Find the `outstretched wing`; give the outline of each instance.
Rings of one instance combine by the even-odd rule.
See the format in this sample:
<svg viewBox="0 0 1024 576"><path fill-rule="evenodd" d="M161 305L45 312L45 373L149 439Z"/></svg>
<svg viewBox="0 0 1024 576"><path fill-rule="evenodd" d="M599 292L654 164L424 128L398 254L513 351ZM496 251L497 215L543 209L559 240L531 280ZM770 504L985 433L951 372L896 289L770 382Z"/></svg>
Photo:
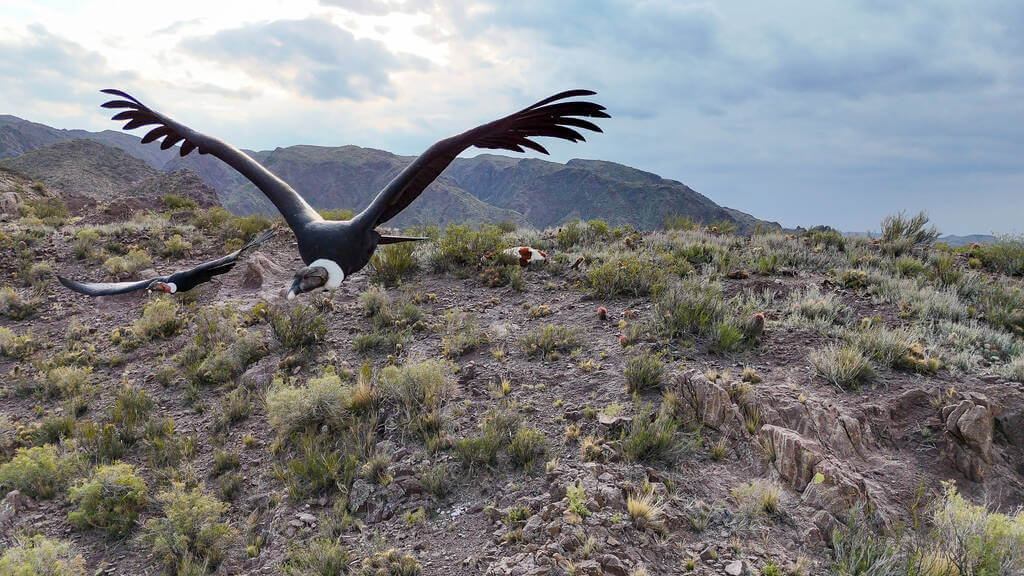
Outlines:
<svg viewBox="0 0 1024 576"><path fill-rule="evenodd" d="M157 278L132 282L98 283L74 281L57 275L58 280L66 287L76 292L91 296L101 296L106 295L121 294L147 288L151 283L157 280L164 280L164 278Z"/></svg>
<svg viewBox="0 0 1024 576"><path fill-rule="evenodd" d="M172 119L147 107L125 92L113 89L105 89L101 92L119 97L101 105L105 108L124 109L113 116L112 120L127 121L122 129L129 130L144 126L156 125L140 140L145 144L162 138L161 149L168 149L181 142L180 155L184 157L195 149L201 154L212 154L245 176L267 196L284 217L292 229L297 231L307 223L321 219L318 213L290 186L240 150L220 140L195 131Z"/></svg>
<svg viewBox="0 0 1024 576"><path fill-rule="evenodd" d="M272 230L266 230L257 234L237 250L225 256L199 265L188 271L184 272L190 274L203 272L207 270L219 268L227 264L233 265L242 254L246 251L261 245L274 236L276 232Z"/></svg>
<svg viewBox="0 0 1024 576"><path fill-rule="evenodd" d="M354 219L377 225L386 222L405 208L462 152L472 146L483 148L524 152L524 148L547 154L547 150L531 138L546 136L575 142L586 140L575 128L601 132L597 125L580 117L609 118L603 106L588 101L565 101L566 99L597 94L589 90L571 90L554 95L513 114L436 143L420 156L385 187L368 207Z"/></svg>

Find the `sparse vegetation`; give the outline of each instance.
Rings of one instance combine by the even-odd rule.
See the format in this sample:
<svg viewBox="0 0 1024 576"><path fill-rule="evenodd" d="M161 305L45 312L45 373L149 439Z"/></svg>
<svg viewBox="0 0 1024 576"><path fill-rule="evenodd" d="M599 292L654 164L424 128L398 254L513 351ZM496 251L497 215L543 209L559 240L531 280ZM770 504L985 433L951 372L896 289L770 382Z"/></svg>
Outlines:
<svg viewBox="0 0 1024 576"><path fill-rule="evenodd" d="M134 469L128 464L116 463L96 468L88 478L72 488L68 497L78 506L69 515L69 520L78 527L100 529L112 536L125 536L131 531L140 512L147 502L147 487L143 480L136 475Z"/></svg>
<svg viewBox="0 0 1024 576"><path fill-rule="evenodd" d="M174 484L170 489L157 495L156 499L160 506L161 514L147 521L145 525L144 540L150 547L154 555L164 566L168 572L179 574L195 574L213 570L221 563L237 536L237 531L222 519L228 506L197 488L188 489L180 484Z"/></svg>
<svg viewBox="0 0 1024 576"><path fill-rule="evenodd" d="M9 576L85 576L86 572L83 557L75 551L70 543L60 540L52 540L41 535L37 535L17 543L3 551L0 557L0 575Z"/></svg>

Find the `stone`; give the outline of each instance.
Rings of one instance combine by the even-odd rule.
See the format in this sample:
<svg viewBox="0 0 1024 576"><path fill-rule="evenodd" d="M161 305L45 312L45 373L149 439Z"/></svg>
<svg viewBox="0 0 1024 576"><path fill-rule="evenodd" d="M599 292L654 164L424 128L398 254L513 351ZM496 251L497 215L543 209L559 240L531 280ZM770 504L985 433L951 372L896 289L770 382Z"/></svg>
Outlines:
<svg viewBox="0 0 1024 576"><path fill-rule="evenodd" d="M354 513L365 510L370 496L372 492L372 485L360 477L354 481L349 492L349 510Z"/></svg>
<svg viewBox="0 0 1024 576"><path fill-rule="evenodd" d="M18 207L22 200L20 196L16 192L10 191L0 195L0 214L16 214Z"/></svg>
<svg viewBox="0 0 1024 576"><path fill-rule="evenodd" d="M781 477L787 481L793 489L802 492L814 476L816 466L822 459L820 445L816 442L809 440L792 430L772 425L763 425L759 433L762 442L771 448L774 455L774 464Z"/></svg>
<svg viewBox="0 0 1024 576"><path fill-rule="evenodd" d="M980 394L971 394L955 406L949 405L942 409L947 435L948 452L956 467L970 479L976 481L984 480L987 465L992 463L992 448L995 419L989 400Z"/></svg>
<svg viewBox="0 0 1024 576"><path fill-rule="evenodd" d="M684 402L688 404L696 419L712 429L719 430L726 428L742 429L742 419L725 389L703 376L699 371L691 369L686 371L676 379L675 386Z"/></svg>
<svg viewBox="0 0 1024 576"><path fill-rule="evenodd" d="M543 538L543 533L544 525L542 517L538 514L534 514L526 522L522 530L522 536L524 541L528 543L539 543Z"/></svg>
<svg viewBox="0 0 1024 576"><path fill-rule="evenodd" d="M745 573L743 560L736 560L727 564L725 568L725 572L730 576L740 576Z"/></svg>
<svg viewBox="0 0 1024 576"><path fill-rule="evenodd" d="M601 566L605 574L612 576L629 576L629 572L618 557L610 554L604 554L599 560Z"/></svg>
<svg viewBox="0 0 1024 576"><path fill-rule="evenodd" d="M314 524L317 519L314 515L307 513L298 513L298 519L307 524Z"/></svg>

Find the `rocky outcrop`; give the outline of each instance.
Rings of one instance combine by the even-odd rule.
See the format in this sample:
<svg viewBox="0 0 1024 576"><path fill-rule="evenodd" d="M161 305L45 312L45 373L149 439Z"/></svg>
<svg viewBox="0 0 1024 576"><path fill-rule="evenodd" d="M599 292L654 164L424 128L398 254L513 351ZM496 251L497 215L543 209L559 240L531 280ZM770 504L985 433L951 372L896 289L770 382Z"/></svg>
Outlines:
<svg viewBox="0 0 1024 576"><path fill-rule="evenodd" d="M990 402L985 396L978 394L971 394L958 403L945 406L942 410L942 415L947 438L948 452L955 466L969 478L975 481L984 481L987 466L993 462L992 448L995 419Z"/></svg>
<svg viewBox="0 0 1024 576"><path fill-rule="evenodd" d="M814 476L816 467L822 459L820 445L816 442L809 440L792 430L771 425L763 425L760 431L759 435L762 442L772 456L774 465L782 478L787 481L794 490L803 491Z"/></svg>
<svg viewBox="0 0 1024 576"><path fill-rule="evenodd" d="M20 196L15 192L11 191L0 194L0 215L15 214L18 206L22 200Z"/></svg>
<svg viewBox="0 0 1024 576"><path fill-rule="evenodd" d="M712 429L728 432L736 432L743 429L743 419L736 407L732 402L726 390L716 383L709 380L697 370L689 370L678 376L674 384L676 391L690 411L692 416L695 420Z"/></svg>

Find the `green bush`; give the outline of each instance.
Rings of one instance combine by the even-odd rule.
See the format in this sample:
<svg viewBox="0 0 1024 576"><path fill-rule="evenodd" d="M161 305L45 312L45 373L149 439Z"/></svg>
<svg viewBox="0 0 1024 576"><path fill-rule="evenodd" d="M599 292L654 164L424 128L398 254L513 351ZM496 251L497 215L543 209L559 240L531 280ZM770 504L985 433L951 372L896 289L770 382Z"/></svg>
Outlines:
<svg viewBox="0 0 1024 576"><path fill-rule="evenodd" d="M486 413L480 425L480 430L477 435L456 440L455 448L456 454L464 466L471 469L481 465L492 465L496 463L499 450L508 445L517 434L520 428L520 419L515 413L508 410L492 410Z"/></svg>
<svg viewBox="0 0 1024 576"><path fill-rule="evenodd" d="M11 490L18 490L32 497L46 499L52 498L64 487L69 476L77 465L73 455L60 455L53 444L35 447L18 449L10 461L0 465L0 492L5 493Z"/></svg>
<svg viewBox="0 0 1024 576"><path fill-rule="evenodd" d="M150 546L154 555L169 572L182 574L184 567L205 566L208 570L216 569L237 537L236 531L221 518L229 507L196 487L188 491L181 483L174 483L170 489L157 495L156 499L161 509L161 515L146 521L143 539Z"/></svg>
<svg viewBox="0 0 1024 576"><path fill-rule="evenodd" d="M73 252L76 258L82 260L93 260L98 259L100 255L99 246L100 234L97 230L88 228L77 231L72 244Z"/></svg>
<svg viewBox="0 0 1024 576"><path fill-rule="evenodd" d="M443 410L451 395L454 386L449 377L450 369L446 364L433 360L427 360L417 363L404 365L400 367L388 366L381 373L380 377L385 395L394 405L400 424L409 432L417 435L425 440L436 435L442 431L443 423Z"/></svg>
<svg viewBox="0 0 1024 576"><path fill-rule="evenodd" d="M630 461L666 461L672 459L680 449L676 437L678 425L674 419L667 415L654 415L648 406L643 406L638 408L628 428L622 431L619 441L623 456Z"/></svg>
<svg viewBox="0 0 1024 576"><path fill-rule="evenodd" d="M998 241L981 244L971 250L972 256L978 259L985 268L1005 275L1018 276L1024 275L1024 237L1003 236Z"/></svg>
<svg viewBox="0 0 1024 576"><path fill-rule="evenodd" d="M41 392L49 398L63 398L70 397L84 390L92 382L92 369L87 367L69 366L59 366L48 370L41 376Z"/></svg>
<svg viewBox="0 0 1024 576"><path fill-rule="evenodd" d="M201 385L216 385L228 383L244 372L249 365L264 356L269 350L260 333L245 331L239 334L228 346L218 345L200 362L195 371L194 382Z"/></svg>
<svg viewBox="0 0 1024 576"><path fill-rule="evenodd" d="M683 336L698 336L707 337L715 334L725 315L725 304L719 284L698 280L684 280L669 287L655 302L656 319L660 322L664 335L671 338Z"/></svg>
<svg viewBox="0 0 1024 576"><path fill-rule="evenodd" d="M462 269L469 269L475 266L485 254L498 253L503 246L503 233L501 229L495 226L483 225L476 229L466 225L449 225L437 241L436 249L431 259L432 268L440 272L453 272Z"/></svg>
<svg viewBox="0 0 1024 576"><path fill-rule="evenodd" d="M415 253L417 247L415 242L405 242L378 247L370 261L371 271L370 275L372 280L388 286L394 286L415 273L417 268Z"/></svg>
<svg viewBox="0 0 1024 576"><path fill-rule="evenodd" d="M957 491L954 484L947 484L944 493L934 507L933 522L937 533L935 537L942 545L944 554L957 569L957 573L965 575L972 574L1008 575L1024 573L1024 511L1019 510L1012 515L990 512L983 506L976 506L965 500Z"/></svg>
<svg viewBox="0 0 1024 576"><path fill-rule="evenodd" d="M198 204L195 200L179 195L180 194L169 193L162 196L161 201L165 208L171 210L179 210L177 209L192 210L198 208Z"/></svg>
<svg viewBox="0 0 1024 576"><path fill-rule="evenodd" d="M700 223L696 221L689 216L681 214L666 216L665 225L666 230L676 230L685 231L696 230L700 228Z"/></svg>
<svg viewBox="0 0 1024 576"><path fill-rule="evenodd" d="M842 389L854 389L869 382L875 377L875 373L871 365L860 349L850 345L837 346L831 345L810 354L810 360L819 375Z"/></svg>
<svg viewBox="0 0 1024 576"><path fill-rule="evenodd" d="M179 258L188 254L192 249L192 244L182 238L181 234L175 234L170 238L165 240L163 245L160 250L161 255L165 257Z"/></svg>
<svg viewBox="0 0 1024 576"><path fill-rule="evenodd" d="M282 437L305 431L315 431L325 425L336 431L342 429L349 419L348 407L352 393L351 387L342 381L341 377L332 372L321 377L310 379L305 387L293 386L276 383L266 393L266 409L269 425Z"/></svg>
<svg viewBox="0 0 1024 576"><path fill-rule="evenodd" d="M481 331L474 315L455 309L446 312L444 330L442 334L442 352L448 359L456 359L482 345L487 340Z"/></svg>
<svg viewBox="0 0 1024 576"><path fill-rule="evenodd" d="M565 352L570 351L581 346L582 342L578 329L569 326L546 324L532 331L524 336L521 341L521 345L528 356L532 357L539 354L549 359L556 359L559 352Z"/></svg>
<svg viewBox="0 0 1024 576"><path fill-rule="evenodd" d="M290 576L341 576L349 574L352 559L348 551L340 541L328 538L320 537L303 544L295 546L289 550L282 566L284 573Z"/></svg>
<svg viewBox="0 0 1024 576"><path fill-rule="evenodd" d="M26 300L10 286L5 286L0 289L0 313L13 320L22 320L30 317L36 312L42 303L42 299L37 297L32 297Z"/></svg>
<svg viewBox="0 0 1024 576"><path fill-rule="evenodd" d="M323 209L318 211L321 216L326 220L341 221L351 219L355 213L349 209Z"/></svg>
<svg viewBox="0 0 1024 576"><path fill-rule="evenodd" d="M0 352L4 356L15 359L24 360L30 357L39 347L40 343L33 338L31 332L27 332L19 336L7 327L0 326Z"/></svg>
<svg viewBox="0 0 1024 576"><path fill-rule="evenodd" d="M149 302L144 306L141 318L134 323L131 330L133 336L144 343L156 339L167 339L178 333L185 323L179 314L180 304L169 298L159 298Z"/></svg>
<svg viewBox="0 0 1024 576"><path fill-rule="evenodd" d="M616 256L591 269L588 274L588 283L592 296L602 298L621 296L627 296L634 297L647 295L656 290L657 286L662 280L660 269L648 260L642 259L634 254Z"/></svg>
<svg viewBox="0 0 1024 576"><path fill-rule="evenodd" d="M418 576L421 572L421 566L411 555L403 553L393 548L384 551L376 552L363 560L360 572L361 576Z"/></svg>
<svg viewBox="0 0 1024 576"><path fill-rule="evenodd" d="M130 465L121 462L96 468L87 480L81 482L70 490L70 498L77 507L68 516L70 522L81 528L94 528L106 531L110 536L125 536L130 532L140 512L147 503L147 487L143 480L137 476Z"/></svg>
<svg viewBox="0 0 1024 576"><path fill-rule="evenodd" d="M538 462L542 461L546 456L548 451L547 440L543 432L530 428L520 428L506 448L512 464L524 470L529 470Z"/></svg>
<svg viewBox="0 0 1024 576"><path fill-rule="evenodd" d="M925 212L921 212L912 217L908 217L902 212L888 216L881 222L882 250L894 256L898 256L914 248L925 248L932 245L939 235L938 230L933 226L928 226L929 219Z"/></svg>
<svg viewBox="0 0 1024 576"><path fill-rule="evenodd" d="M52 540L40 535L36 535L5 550L0 558L0 575L7 576L86 576L83 556L75 553L70 543L60 540Z"/></svg>
<svg viewBox="0 0 1024 576"><path fill-rule="evenodd" d="M627 392L632 394L644 392L660 388L665 374L665 367L659 357L645 352L627 359L624 371Z"/></svg>
<svg viewBox="0 0 1024 576"><path fill-rule="evenodd" d="M315 345L322 341L326 334L327 327L325 317L310 306L296 304L282 311L280 309L273 311L271 318L271 324L275 338L286 348L292 350Z"/></svg>

